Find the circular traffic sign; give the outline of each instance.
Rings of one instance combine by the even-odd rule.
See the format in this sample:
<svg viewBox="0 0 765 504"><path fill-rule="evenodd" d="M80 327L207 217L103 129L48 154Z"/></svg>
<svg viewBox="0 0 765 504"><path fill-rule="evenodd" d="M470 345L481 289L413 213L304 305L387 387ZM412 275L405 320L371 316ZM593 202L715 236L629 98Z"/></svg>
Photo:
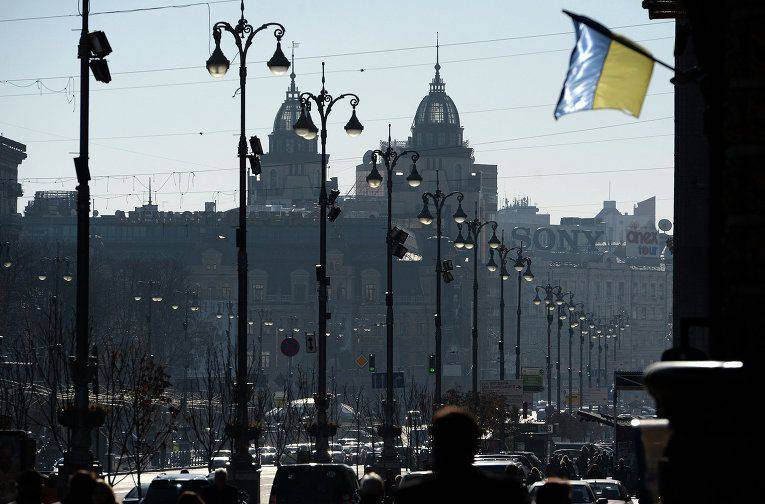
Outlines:
<svg viewBox="0 0 765 504"><path fill-rule="evenodd" d="M658 228L662 231L667 232L671 230L672 228L672 222L667 219L661 219L658 223Z"/></svg>
<svg viewBox="0 0 765 504"><path fill-rule="evenodd" d="M300 345L297 339L292 337L288 337L282 341L280 346L280 350L285 356L290 357L294 357L299 351Z"/></svg>

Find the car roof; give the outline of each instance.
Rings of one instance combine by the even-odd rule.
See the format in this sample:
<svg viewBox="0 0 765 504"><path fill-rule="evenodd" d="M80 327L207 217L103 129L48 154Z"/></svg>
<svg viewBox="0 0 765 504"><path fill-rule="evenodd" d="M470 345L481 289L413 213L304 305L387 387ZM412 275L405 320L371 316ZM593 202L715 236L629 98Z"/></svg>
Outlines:
<svg viewBox="0 0 765 504"><path fill-rule="evenodd" d="M173 474L160 474L153 479L158 480L171 480L175 481L177 480L181 481L190 480L206 480L206 476L201 474L179 473L175 473Z"/></svg>
<svg viewBox="0 0 765 504"><path fill-rule="evenodd" d="M618 480L610 478L601 478L597 479L584 479L587 483L606 484L620 484L622 483Z"/></svg>
<svg viewBox="0 0 765 504"><path fill-rule="evenodd" d="M588 480L566 480L568 484L572 485L573 486L589 486ZM547 482L546 480L541 480L543 481L538 481L532 484L529 488L530 489L532 488L541 486Z"/></svg>

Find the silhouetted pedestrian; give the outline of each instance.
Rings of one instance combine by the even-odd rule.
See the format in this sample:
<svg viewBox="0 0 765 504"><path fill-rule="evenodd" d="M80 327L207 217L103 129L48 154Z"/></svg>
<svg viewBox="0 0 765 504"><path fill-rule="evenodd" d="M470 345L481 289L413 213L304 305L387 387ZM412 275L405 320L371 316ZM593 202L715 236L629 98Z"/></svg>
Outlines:
<svg viewBox="0 0 765 504"><path fill-rule="evenodd" d="M178 498L177 504L206 504L195 492L189 491L184 491Z"/></svg>
<svg viewBox="0 0 765 504"><path fill-rule="evenodd" d="M40 504L42 501L42 495L44 483L44 477L38 472L34 470L28 470L21 473L17 479L17 491L16 504Z"/></svg>
<svg viewBox="0 0 765 504"><path fill-rule="evenodd" d="M62 504L76 504L91 503L96 483L94 474L90 472L81 470L77 472L70 478L69 483L68 492Z"/></svg>
<svg viewBox="0 0 765 504"><path fill-rule="evenodd" d="M95 483L92 496L92 504L116 504L116 499L112 489L110 485L103 480L99 478Z"/></svg>
<svg viewBox="0 0 765 504"><path fill-rule="evenodd" d="M569 483L563 480L556 478L550 478L538 489L535 500L535 504L571 504L571 488Z"/></svg>
<svg viewBox="0 0 765 504"><path fill-rule="evenodd" d="M485 503L500 502L514 504L525 502L523 496L517 495L508 479L482 472L472 465L479 446L480 432L474 417L462 409L451 406L443 407L434 415L431 428L433 473L432 477L402 483L397 492L396 499L397 504L420 504L424 502L478 502Z"/></svg>
<svg viewBox="0 0 765 504"><path fill-rule="evenodd" d="M237 504L238 493L236 488L227 482L227 471L222 468L215 470L213 482L210 486L203 489L201 493L202 498L206 504Z"/></svg>
<svg viewBox="0 0 765 504"><path fill-rule="evenodd" d="M384 495L385 491L383 479L375 472L371 472L366 474L361 478L359 491L360 501L361 504L379 504L383 502Z"/></svg>
<svg viewBox="0 0 765 504"><path fill-rule="evenodd" d="M540 470L536 467L532 467L532 468L527 477L526 484L530 486L534 483L542 480L543 476Z"/></svg>
<svg viewBox="0 0 765 504"><path fill-rule="evenodd" d="M554 477L558 477L560 473L560 465L558 459L554 456L550 456L547 464L545 468L545 475L547 478Z"/></svg>

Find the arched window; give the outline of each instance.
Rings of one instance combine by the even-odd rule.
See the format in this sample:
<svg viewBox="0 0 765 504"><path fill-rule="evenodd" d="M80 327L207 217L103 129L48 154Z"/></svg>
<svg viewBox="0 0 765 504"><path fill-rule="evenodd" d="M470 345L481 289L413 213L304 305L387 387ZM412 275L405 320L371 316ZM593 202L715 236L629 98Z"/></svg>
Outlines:
<svg viewBox="0 0 765 504"><path fill-rule="evenodd" d="M444 107L442 103L438 102L431 103L430 114L430 122L435 123L444 123Z"/></svg>

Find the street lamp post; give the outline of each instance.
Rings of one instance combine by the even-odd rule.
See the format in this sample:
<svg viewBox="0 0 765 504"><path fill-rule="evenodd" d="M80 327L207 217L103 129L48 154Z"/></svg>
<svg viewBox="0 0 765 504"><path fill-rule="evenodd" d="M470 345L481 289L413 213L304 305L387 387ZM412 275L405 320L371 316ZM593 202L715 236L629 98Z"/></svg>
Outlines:
<svg viewBox="0 0 765 504"><path fill-rule="evenodd" d="M78 57L80 61L80 123L78 156L74 160L77 182L77 244L76 263L77 279L76 286L75 353L72 365L74 396L72 415L60 415L60 422L70 430L70 447L64 455L64 469L61 480L64 488L67 484L67 478L80 469L92 471L94 459L90 447L93 428L101 427L100 417L90 410L88 385L95 372L91 367L89 339L89 301L90 219L89 124L89 93L91 68L97 81L108 83L111 79L107 63L104 59L112 50L104 33L100 31L89 33L89 0L83 0L81 8L81 31L78 47Z"/></svg>
<svg viewBox="0 0 765 504"><path fill-rule="evenodd" d="M336 102L349 97L352 110L352 114L344 129L348 135L355 137L362 133L363 127L356 115L356 107L360 100L356 94L346 93L334 97L325 89L325 65L322 61L322 86L318 95L304 91L300 96L301 115L292 127L296 134L311 141L320 133L321 153L321 171L319 201L320 215L319 219L320 229L320 258L316 268L316 276L318 284L318 374L317 393L314 399L317 418L315 429L316 438L315 451L315 462L329 462L329 428L327 414L327 394L326 371L327 345L327 320L332 316L327 310L329 277L327 273L327 220L335 221L341 210L334 204L340 192L334 189L329 196L326 189L327 169L326 141L327 137L327 120ZM320 117L321 129L317 128L311 117L311 109L314 105ZM328 210L331 206L331 211L328 217Z"/></svg>
<svg viewBox="0 0 765 504"><path fill-rule="evenodd" d="M450 197L455 196L458 202L458 208L453 217L454 221L459 225L465 222L467 218L461 204L464 198L464 194L458 191L454 191L447 194L443 193L440 189L439 170L436 170L436 193L427 192L422 195L423 209L418 215L419 221L425 225L430 225L434 220L429 208L429 201L432 200L436 211L437 258L435 271L436 285L436 312L434 317L435 329L436 364L435 383L433 406L434 412L438 409L441 403L442 373L441 294L441 287L442 275L451 277L451 272L442 270L441 250L442 228L442 211L445 203ZM445 277L443 281L451 281Z"/></svg>
<svg viewBox="0 0 765 504"><path fill-rule="evenodd" d="M588 326L588 333L590 336L588 339L588 363L587 367L588 383L588 388L592 389L592 353L594 346L594 330L595 328L594 315L589 313L589 317L587 322Z"/></svg>
<svg viewBox="0 0 765 504"><path fill-rule="evenodd" d="M492 235L488 243L490 249L497 249L501 244L496 234L497 225L496 221L491 220L482 222L479 218L478 209L478 203L476 200L475 205L475 216L472 220L465 222L467 229L467 238L462 240L462 224L458 224L459 233L454 243L457 248L473 249L474 254L473 267L473 281L472 346L472 390L475 407L475 414L478 415L478 377L479 373L478 362L478 249L479 251L478 243L481 230L488 225L492 225Z"/></svg>
<svg viewBox="0 0 765 504"><path fill-rule="evenodd" d="M164 298L159 291L159 282L154 280L144 281L139 282L139 292L134 295L134 301L139 302L143 301L147 304L146 319L146 337L145 346L150 355L152 355L153 343L152 310L152 303L158 303L162 302Z"/></svg>
<svg viewBox="0 0 765 504"><path fill-rule="evenodd" d="M517 251L514 267L518 274L518 293L516 339L515 353L516 357L515 372L515 379L520 379L521 367L520 353L521 339L521 306L522 280L533 281L534 276L531 270L531 259L523 255L522 245L508 248L504 243L504 231L503 229L500 246L496 251L500 260L500 323L499 356L500 368L499 372L500 380L505 380L504 332L505 320L504 281L509 279L510 274L507 268L507 256L510 251ZM491 272L496 271L497 265L494 261L494 249L490 249L490 260L486 268Z"/></svg>
<svg viewBox="0 0 765 504"><path fill-rule="evenodd" d="M220 49L221 34L224 30L232 35L238 51L239 65L240 129L238 146L239 170L239 199L238 228L236 233L238 285L237 296L239 318L237 324L237 360L235 394L236 412L236 419L229 428L229 433L233 439L232 470L234 479L253 496L256 481L259 485L259 476L252 475L257 469L249 452L249 441L256 436L256 431L250 428L247 408L247 404L251 389L247 381L247 316L248 268L247 245L247 171L246 164L249 159L256 174L260 171L258 155L263 153L258 147L259 143L256 136L249 139L254 152L248 156L248 148L245 136L245 114L247 69L246 65L247 53L256 34L273 26L277 28L273 31L277 41L275 53L266 64L273 74L280 75L286 73L291 64L282 51L280 42L285 30L284 26L278 23L265 23L256 29L244 18L244 0L241 1L241 16L235 27L226 22L217 22L213 27L213 36L215 43L215 49L207 61L206 66L212 77L219 78L223 77L231 64Z"/></svg>
<svg viewBox="0 0 765 504"><path fill-rule="evenodd" d="M545 294L544 300L547 322L547 346L546 357L547 379L547 398L548 408L551 408L552 402L552 379L551 356L551 327L558 302L563 302L560 296L562 289L560 286L553 286L547 283L547 285L535 287L535 297L532 301L534 305L538 306L542 304L542 300L538 294L541 289ZM559 407L559 404L555 407Z"/></svg>
<svg viewBox="0 0 765 504"><path fill-rule="evenodd" d="M412 162L412 168L407 180L410 187L417 187L422 183L422 178L416 168L416 162L419 158L419 152L410 149L399 153L392 147L390 128L389 124L388 146L385 150L377 149L372 152L372 169L366 180L370 188L378 188L382 183L382 176L376 167L378 159L382 160L386 169L387 211L386 252L386 273L387 277L386 304L386 393L384 412L383 443L382 462L386 472L397 467L397 458L394 440L396 427L394 419L395 408L394 403L393 363L394 357L393 349L394 325L393 296L393 255L402 259L408 250L403 246L408 234L396 228L395 234L392 224L392 202L394 170L399 159L409 155Z"/></svg>
<svg viewBox="0 0 765 504"><path fill-rule="evenodd" d="M258 341L258 375L263 372L263 363L262 359L263 351L263 328L273 326L273 322L270 316L270 311L264 308L259 308L256 312L258 315L259 326Z"/></svg>

